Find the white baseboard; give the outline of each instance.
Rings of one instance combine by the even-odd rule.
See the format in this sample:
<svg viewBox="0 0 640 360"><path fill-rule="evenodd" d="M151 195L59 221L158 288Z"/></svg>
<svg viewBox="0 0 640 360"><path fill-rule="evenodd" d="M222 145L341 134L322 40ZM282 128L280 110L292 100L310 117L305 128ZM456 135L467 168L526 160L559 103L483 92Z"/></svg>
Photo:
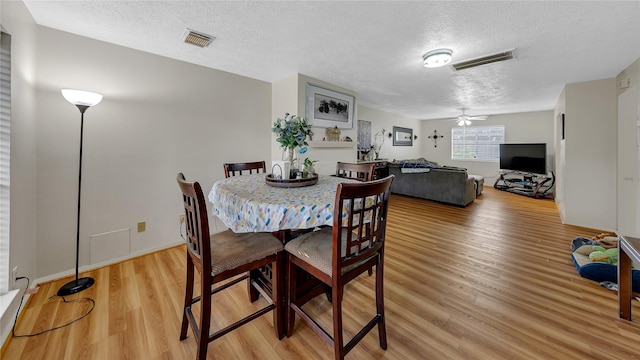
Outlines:
<svg viewBox="0 0 640 360"><path fill-rule="evenodd" d="M162 250L176 246L185 243L182 240L181 241L143 250L138 252L134 252L122 257L115 258L89 265L79 267L78 273L92 270L116 263L131 259L139 256L144 255ZM58 279L75 274L75 269L71 269L65 271L38 278L33 282L34 285Z"/></svg>

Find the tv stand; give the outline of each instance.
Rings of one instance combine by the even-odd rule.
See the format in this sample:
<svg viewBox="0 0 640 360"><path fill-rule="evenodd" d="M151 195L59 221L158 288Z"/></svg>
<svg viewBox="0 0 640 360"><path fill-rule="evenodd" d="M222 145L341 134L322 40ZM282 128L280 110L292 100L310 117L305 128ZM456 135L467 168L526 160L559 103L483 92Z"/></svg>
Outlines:
<svg viewBox="0 0 640 360"><path fill-rule="evenodd" d="M526 196L537 198L547 198L552 197L552 193L549 191L553 188L555 181L555 177L552 171L546 175L536 174L518 171L510 171L506 172L502 172L494 184L495 189L506 191Z"/></svg>

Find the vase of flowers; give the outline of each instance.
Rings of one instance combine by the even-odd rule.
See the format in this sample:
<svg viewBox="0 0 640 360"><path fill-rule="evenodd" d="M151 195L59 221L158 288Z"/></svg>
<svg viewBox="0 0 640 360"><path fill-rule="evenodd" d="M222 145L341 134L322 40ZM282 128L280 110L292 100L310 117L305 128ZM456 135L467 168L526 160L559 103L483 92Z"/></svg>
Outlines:
<svg viewBox="0 0 640 360"><path fill-rule="evenodd" d="M305 117L300 117L296 115L291 115L286 112L284 118L279 118L275 121L271 130L276 134L276 141L280 144L282 148L288 152L288 158L290 173L289 178L295 178L295 172L297 169L294 165L295 148L309 145L306 141L307 136L311 137L313 133L311 126Z"/></svg>

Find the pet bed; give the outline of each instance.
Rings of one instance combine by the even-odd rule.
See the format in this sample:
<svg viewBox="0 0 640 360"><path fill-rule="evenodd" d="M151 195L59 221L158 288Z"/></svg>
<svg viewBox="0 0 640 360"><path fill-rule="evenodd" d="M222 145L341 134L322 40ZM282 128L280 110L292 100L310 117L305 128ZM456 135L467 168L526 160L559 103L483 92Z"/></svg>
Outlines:
<svg viewBox="0 0 640 360"><path fill-rule="evenodd" d="M593 245L582 245L572 252L572 259L580 276L598 282L609 281L617 284L617 267L616 265L604 262L592 262L588 255L593 251ZM640 292L640 269L639 271L633 263L632 276L632 286L633 292Z"/></svg>

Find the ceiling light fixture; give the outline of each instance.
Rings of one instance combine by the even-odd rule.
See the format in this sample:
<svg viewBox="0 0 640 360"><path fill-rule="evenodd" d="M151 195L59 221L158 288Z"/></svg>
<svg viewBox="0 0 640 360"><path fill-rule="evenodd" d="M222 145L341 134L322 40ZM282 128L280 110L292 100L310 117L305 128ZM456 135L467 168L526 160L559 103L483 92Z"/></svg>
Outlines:
<svg viewBox="0 0 640 360"><path fill-rule="evenodd" d="M443 66L451 62L452 58L452 50L443 48L434 50L428 52L423 55L423 65L426 67L431 68Z"/></svg>
<svg viewBox="0 0 640 360"><path fill-rule="evenodd" d="M469 126L471 123L471 121L467 119L462 118L457 122L458 126Z"/></svg>

